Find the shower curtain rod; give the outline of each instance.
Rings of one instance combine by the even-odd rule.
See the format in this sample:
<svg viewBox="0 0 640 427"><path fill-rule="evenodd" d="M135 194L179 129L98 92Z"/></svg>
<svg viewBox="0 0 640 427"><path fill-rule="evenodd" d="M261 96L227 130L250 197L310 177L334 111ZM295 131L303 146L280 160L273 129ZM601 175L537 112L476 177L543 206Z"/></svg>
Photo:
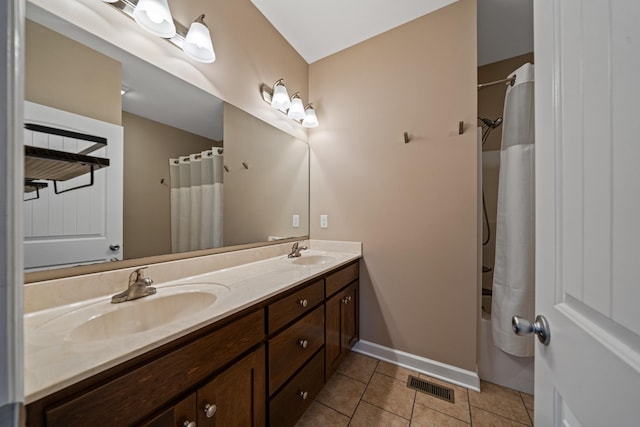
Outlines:
<svg viewBox="0 0 640 427"><path fill-rule="evenodd" d="M503 83L509 83L512 87L514 84L516 79L516 75L512 75L514 76L508 78L491 82L486 83L478 84L478 90L488 87Z"/></svg>

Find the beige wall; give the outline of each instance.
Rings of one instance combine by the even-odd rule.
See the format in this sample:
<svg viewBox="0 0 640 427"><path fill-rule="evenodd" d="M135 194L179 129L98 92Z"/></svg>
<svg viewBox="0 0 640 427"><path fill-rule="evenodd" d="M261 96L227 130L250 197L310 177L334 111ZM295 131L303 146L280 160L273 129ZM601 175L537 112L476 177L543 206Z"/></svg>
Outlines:
<svg viewBox="0 0 640 427"><path fill-rule="evenodd" d="M484 83L499 80L505 78L519 67L528 62L533 63L533 52L485 65L477 68L478 78L478 83ZM503 116L504 106L504 100L506 92L505 85L500 84L482 89L478 91L478 116L490 118L492 120ZM483 151L499 150L501 143L501 128L497 128L490 135L483 147Z"/></svg>
<svg viewBox="0 0 640 427"><path fill-rule="evenodd" d="M284 78L289 91L301 91L304 101L308 100L308 65L255 7L250 0L219 1L199 0L182 1L169 0L172 13L175 19L187 26L201 13L206 14L206 22L211 31L217 58L213 64L203 64L192 61L181 51L166 41L147 33L133 21L104 2L93 0L30 0L31 3L62 17L76 25L185 80L301 139L307 140L307 131L294 121L288 119L265 103L260 96L260 84L272 85L278 78Z"/></svg>
<svg viewBox="0 0 640 427"><path fill-rule="evenodd" d="M309 145L225 102L224 113L224 127L225 163L229 168L229 172L224 174L224 245L234 245L267 240L268 236L288 237L307 236L309 228ZM300 227L292 227L292 218L294 214L300 215ZM242 162L247 163L249 170L243 166Z"/></svg>
<svg viewBox="0 0 640 427"><path fill-rule="evenodd" d="M482 148L483 152L483 186L488 219L491 232L489 242L482 247L483 265L493 268L495 256L495 243L496 221L500 150L501 144L502 126L492 131ZM478 67L478 82L483 83L504 79L523 64L534 61L533 52ZM497 85L478 90L478 116L489 118L493 120L503 115L506 90L504 85ZM492 289L493 271L482 274L482 288ZM490 304L484 304L485 311L490 312ZM486 225L484 233L486 237Z"/></svg>
<svg viewBox="0 0 640 427"><path fill-rule="evenodd" d="M121 125L121 63L27 19L25 31L26 44L25 59L25 100L115 124Z"/></svg>
<svg viewBox="0 0 640 427"><path fill-rule="evenodd" d="M122 116L124 131L124 162L123 251L124 259L136 258L171 253L171 237L169 159L200 152L215 146L222 146L221 143L123 111Z"/></svg>
<svg viewBox="0 0 640 427"><path fill-rule="evenodd" d="M477 258L477 202L476 67L476 1L462 0L451 5L310 65L310 92L317 105L321 126L310 132L311 158L311 238L363 241L364 253L361 274L361 339L470 370L476 369L476 328L478 315ZM319 214L328 214L329 229L319 228ZM457 135L458 123L461 119L467 123L465 134ZM403 141L403 131L408 131L412 139L407 145Z"/></svg>

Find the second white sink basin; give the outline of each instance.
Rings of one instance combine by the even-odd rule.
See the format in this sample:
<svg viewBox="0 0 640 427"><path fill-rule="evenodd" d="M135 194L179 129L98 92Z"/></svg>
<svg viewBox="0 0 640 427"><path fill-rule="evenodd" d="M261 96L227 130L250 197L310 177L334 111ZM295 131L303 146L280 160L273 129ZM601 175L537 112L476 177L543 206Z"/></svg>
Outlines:
<svg viewBox="0 0 640 427"><path fill-rule="evenodd" d="M312 255L306 256L302 256L291 261L293 264L302 265L315 265L326 264L335 261L334 257L322 255Z"/></svg>

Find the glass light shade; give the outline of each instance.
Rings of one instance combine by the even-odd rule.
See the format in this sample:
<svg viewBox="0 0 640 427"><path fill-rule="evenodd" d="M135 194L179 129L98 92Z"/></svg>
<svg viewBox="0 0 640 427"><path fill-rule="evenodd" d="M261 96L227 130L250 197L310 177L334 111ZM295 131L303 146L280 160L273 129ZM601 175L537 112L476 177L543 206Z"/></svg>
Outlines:
<svg viewBox="0 0 640 427"><path fill-rule="evenodd" d="M183 50L188 56L197 61L205 63L211 63L215 61L215 55L209 30L203 21L205 15L202 15L192 23L183 43Z"/></svg>
<svg viewBox="0 0 640 427"><path fill-rule="evenodd" d="M302 125L307 128L314 128L318 126L319 124L315 111L311 105L309 105L305 110L305 116L302 122Z"/></svg>
<svg viewBox="0 0 640 427"><path fill-rule="evenodd" d="M272 98L271 102L271 106L277 109L284 111L291 107L291 102L286 88L283 83L280 81L274 85Z"/></svg>
<svg viewBox="0 0 640 427"><path fill-rule="evenodd" d="M143 28L154 35L165 38L172 38L176 33L176 28L168 5L167 0L139 0L133 14L135 21Z"/></svg>
<svg viewBox="0 0 640 427"><path fill-rule="evenodd" d="M291 99L291 106L289 109L287 114L289 118L296 120L304 119L305 115L305 111L303 103L300 97L296 94L294 94Z"/></svg>

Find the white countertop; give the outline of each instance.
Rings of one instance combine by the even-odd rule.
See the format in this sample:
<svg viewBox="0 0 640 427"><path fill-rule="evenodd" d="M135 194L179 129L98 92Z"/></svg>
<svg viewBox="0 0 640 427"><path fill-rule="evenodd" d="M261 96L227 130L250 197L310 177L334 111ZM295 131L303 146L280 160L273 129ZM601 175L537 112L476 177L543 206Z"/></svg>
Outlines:
<svg viewBox="0 0 640 427"><path fill-rule="evenodd" d="M312 250L302 251L302 257L321 255L331 257L326 264L296 265L285 255L163 283L154 283L158 293L138 300L117 304L110 304L110 295L25 314L25 399L27 404L162 345L244 309L361 257L361 253ZM107 339L97 335L88 340L79 338L71 333L80 324L107 312L141 302L165 297L176 290L183 292L213 291L217 299L213 304L168 323L144 331Z"/></svg>

